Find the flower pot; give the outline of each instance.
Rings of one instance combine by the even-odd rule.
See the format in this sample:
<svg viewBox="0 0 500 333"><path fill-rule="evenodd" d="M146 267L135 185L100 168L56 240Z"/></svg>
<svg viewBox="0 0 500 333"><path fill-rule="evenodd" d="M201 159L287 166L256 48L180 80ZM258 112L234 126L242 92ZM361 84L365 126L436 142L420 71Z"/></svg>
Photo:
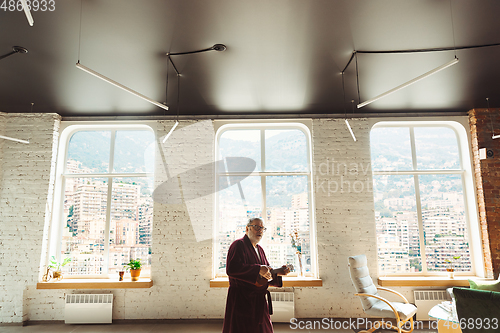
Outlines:
<svg viewBox="0 0 500 333"><path fill-rule="evenodd" d="M454 277L454 270L452 267L451 269L449 268L447 269L446 269L448 273L448 278L453 279Z"/></svg>
<svg viewBox="0 0 500 333"><path fill-rule="evenodd" d="M52 276L53 279L57 281L61 280L63 278L62 273L61 271L53 271Z"/></svg>
<svg viewBox="0 0 500 333"><path fill-rule="evenodd" d="M142 269L138 269L136 270L130 270L131 278L132 281L138 281L139 279L140 274L141 270Z"/></svg>

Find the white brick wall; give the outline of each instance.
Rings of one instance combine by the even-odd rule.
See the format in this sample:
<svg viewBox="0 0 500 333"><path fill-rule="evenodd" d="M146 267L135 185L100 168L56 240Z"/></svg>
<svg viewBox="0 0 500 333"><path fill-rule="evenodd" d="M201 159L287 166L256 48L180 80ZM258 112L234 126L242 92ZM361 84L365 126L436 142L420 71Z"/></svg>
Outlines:
<svg viewBox="0 0 500 333"><path fill-rule="evenodd" d="M364 316L359 300L355 298L347 267L347 256L365 253L369 257L371 271L376 273L376 248L369 146L369 127L367 119L354 119L350 122L358 141L353 141L342 119L314 119L312 127L315 203L318 237L319 271L324 285L320 288L295 288L297 317L307 318ZM35 123L28 115L8 116L7 133L24 138L26 132L32 144L25 146L5 142L2 162L4 170L1 210L0 242L2 247L0 261L5 269L0 277L0 322L19 322L23 320L64 320L64 294L81 291L63 290L35 290L44 236L45 203L50 189L50 169L54 123L57 118L53 115L38 116ZM198 237L196 231L205 228L204 232L211 232L212 222L211 201L213 197L209 196L200 204L196 203L194 212L192 203L167 204L155 203L154 212L152 289L111 290L115 297L113 318L121 319L223 318L227 289L209 287L212 259L212 240ZM161 144L161 139L171 128L173 121L157 121L158 148L155 183L160 184L170 175L178 174L200 165L200 161L212 160L214 133L199 125L187 141L177 143L183 145L181 150ZM181 121L177 131L200 122ZM167 161L167 169L162 161Z"/></svg>
<svg viewBox="0 0 500 333"><path fill-rule="evenodd" d="M30 140L29 144L3 140L2 169L2 185L0 199L0 265L2 269L0 275L0 322L19 322L27 318L29 305L26 293L29 286L33 286L36 282L38 277L38 268L42 246L42 238L47 199L50 188L50 172L53 155L52 151L56 125L59 121L60 117L54 114L5 114L5 136Z"/></svg>

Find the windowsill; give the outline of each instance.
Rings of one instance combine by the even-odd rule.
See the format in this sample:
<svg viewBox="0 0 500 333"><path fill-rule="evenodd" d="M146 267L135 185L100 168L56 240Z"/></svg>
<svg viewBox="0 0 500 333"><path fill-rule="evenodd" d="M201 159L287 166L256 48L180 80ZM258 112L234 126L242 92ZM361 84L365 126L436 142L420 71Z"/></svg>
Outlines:
<svg viewBox="0 0 500 333"><path fill-rule="evenodd" d="M300 278L296 277L283 277L283 287L322 287L322 281L321 279L305 277ZM223 277L221 278L215 278L210 281L210 288L229 288L229 281L227 277Z"/></svg>
<svg viewBox="0 0 500 333"><path fill-rule="evenodd" d="M130 278L125 278L124 281L119 281L116 279L64 279L57 281L41 282L37 283L36 289L118 289L141 288L151 288L153 285L153 281L149 278L140 278L139 281L131 281Z"/></svg>
<svg viewBox="0 0 500 333"><path fill-rule="evenodd" d="M478 278L474 276L456 276L453 278L434 276L430 277L414 276L407 276L401 277L378 277L378 285L385 287L400 287L423 286L430 286L451 287L455 286L460 287L468 287L469 285L468 279L474 278Z"/></svg>

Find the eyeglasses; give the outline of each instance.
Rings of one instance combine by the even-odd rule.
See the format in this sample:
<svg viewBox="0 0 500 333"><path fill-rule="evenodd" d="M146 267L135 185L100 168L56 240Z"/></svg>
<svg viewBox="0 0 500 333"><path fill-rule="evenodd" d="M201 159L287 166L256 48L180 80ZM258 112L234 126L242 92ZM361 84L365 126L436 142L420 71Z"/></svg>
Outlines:
<svg viewBox="0 0 500 333"><path fill-rule="evenodd" d="M267 229L267 228L261 226L255 225L248 225L253 227L258 231L260 231L261 230L265 232Z"/></svg>

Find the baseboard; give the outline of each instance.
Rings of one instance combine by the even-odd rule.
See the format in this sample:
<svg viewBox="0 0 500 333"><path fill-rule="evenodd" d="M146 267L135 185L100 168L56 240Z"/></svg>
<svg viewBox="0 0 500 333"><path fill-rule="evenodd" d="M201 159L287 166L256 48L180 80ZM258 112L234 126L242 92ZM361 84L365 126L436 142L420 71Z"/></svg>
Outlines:
<svg viewBox="0 0 500 333"><path fill-rule="evenodd" d="M39 325L49 325L60 324L64 324L64 320L39 320L31 321L27 320L29 321L24 321L22 322L22 326Z"/></svg>
<svg viewBox="0 0 500 333"><path fill-rule="evenodd" d="M200 324L209 322L210 323L222 323L224 319L212 319L209 318L205 319L113 319L111 324L117 324L121 325L128 324L185 324L189 323ZM65 324L65 320L37 320L33 321L27 321L16 323L6 323L4 324L0 323L0 326L19 326L42 325L50 325Z"/></svg>
<svg viewBox="0 0 500 333"><path fill-rule="evenodd" d="M138 324L184 324L191 323L195 324L210 323L222 323L224 319L210 319L212 318L202 319L194 318L192 319L113 319L113 324L133 324L131 323Z"/></svg>
<svg viewBox="0 0 500 333"><path fill-rule="evenodd" d="M0 323L0 327L5 326L24 326L24 322L15 322L11 323Z"/></svg>

